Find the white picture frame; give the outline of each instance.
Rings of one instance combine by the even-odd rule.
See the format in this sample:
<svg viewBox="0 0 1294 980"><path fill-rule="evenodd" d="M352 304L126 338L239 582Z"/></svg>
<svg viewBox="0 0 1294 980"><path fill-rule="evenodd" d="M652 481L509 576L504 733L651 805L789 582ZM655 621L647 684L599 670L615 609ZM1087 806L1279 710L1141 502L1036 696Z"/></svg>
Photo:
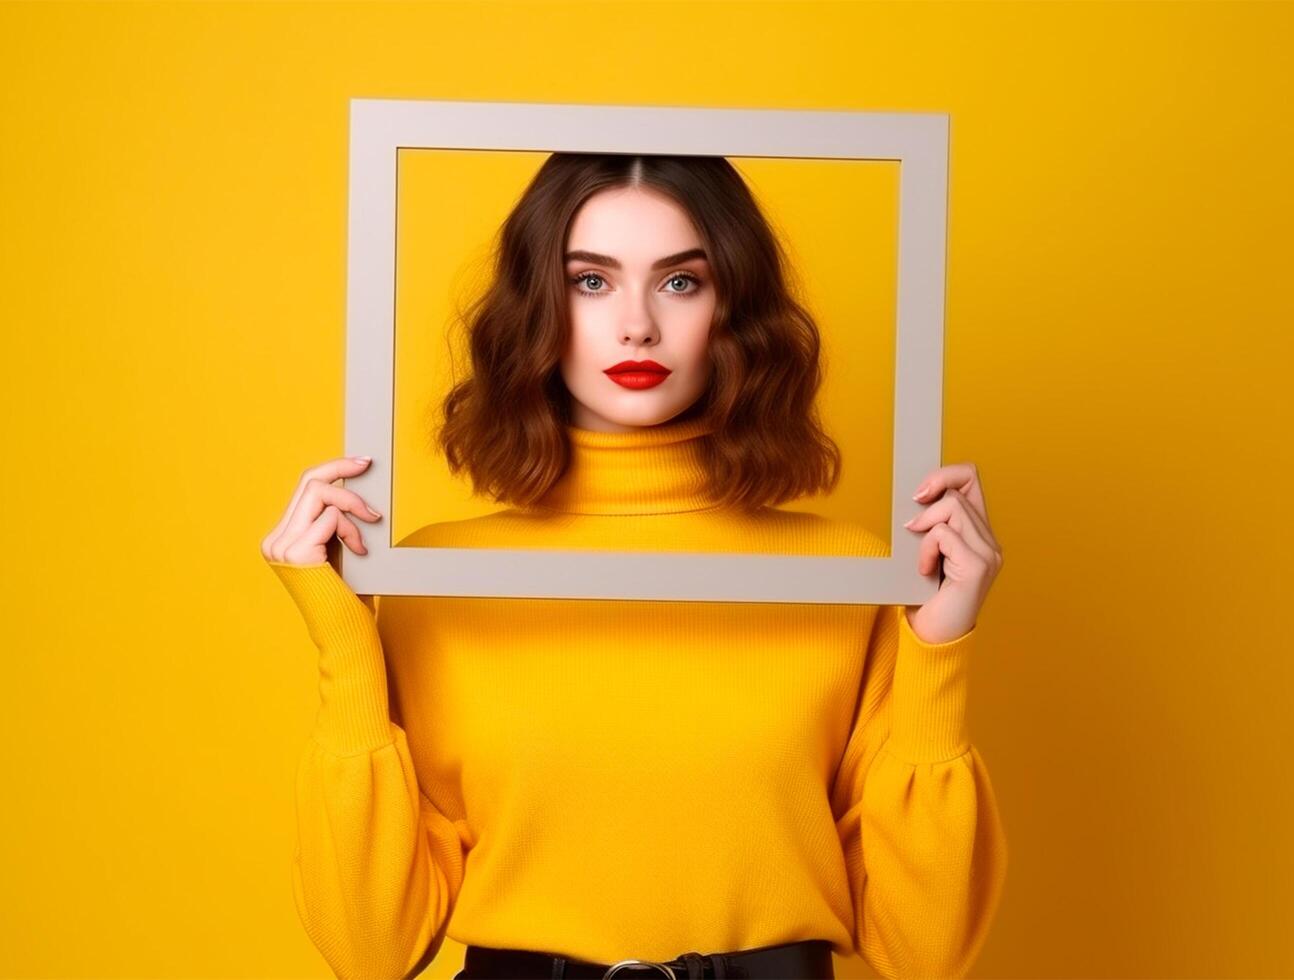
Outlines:
<svg viewBox="0 0 1294 980"><path fill-rule="evenodd" d="M917 573L919 538L901 525L923 509L910 495L923 477L940 464L947 215L949 116L941 113L686 107L355 98L350 101L349 220L344 442L347 455L373 455L366 472L345 482L386 516L392 513L397 185L397 155L400 148L629 153L899 161L900 181L890 556L875 557L394 546L389 521L365 527L366 555L339 549L338 571L357 594L584 599L885 604L923 604L938 589L938 576Z"/></svg>

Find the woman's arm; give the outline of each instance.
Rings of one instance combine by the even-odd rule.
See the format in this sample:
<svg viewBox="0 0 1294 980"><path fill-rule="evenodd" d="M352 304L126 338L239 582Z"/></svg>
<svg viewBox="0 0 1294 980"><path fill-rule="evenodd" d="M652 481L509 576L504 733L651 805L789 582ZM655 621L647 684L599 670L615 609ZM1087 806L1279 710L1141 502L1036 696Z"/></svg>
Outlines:
<svg viewBox="0 0 1294 980"><path fill-rule="evenodd" d="M464 855L460 828L439 811L419 789L404 730L390 719L385 664L377 623L381 607L360 600L328 562L301 565L269 561L300 610L319 655L319 707L314 728L299 762L296 780L297 847L293 859L293 889L297 910L308 935L338 977L403 978L433 958L443 940L443 929L462 882Z"/></svg>
<svg viewBox="0 0 1294 980"><path fill-rule="evenodd" d="M914 633L902 606L879 607L871 636L856 719L833 786L832 803L854 897L856 951L883 977L961 977L968 971L985 941L999 903L1007 865L1006 839L985 763L968 739L966 727L967 667L976 628L945 643L927 644Z"/></svg>

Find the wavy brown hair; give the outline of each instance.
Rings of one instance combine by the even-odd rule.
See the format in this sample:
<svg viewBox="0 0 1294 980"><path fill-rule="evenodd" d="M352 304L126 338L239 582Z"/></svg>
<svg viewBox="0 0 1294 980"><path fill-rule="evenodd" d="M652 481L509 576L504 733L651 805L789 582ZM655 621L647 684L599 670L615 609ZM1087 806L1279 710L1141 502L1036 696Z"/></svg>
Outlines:
<svg viewBox="0 0 1294 980"><path fill-rule="evenodd" d="M538 501L562 475L569 460L570 397L559 371L569 327L569 299L563 257L573 217L586 199L603 189L644 186L668 195L688 213L703 241L716 291L716 309L710 332L711 381L705 393L674 421L700 417L711 423L699 442L711 497L719 504L750 511L834 488L840 476L840 450L817 419L815 397L822 380L820 336L815 321L787 287L785 254L739 171L724 157L577 153L556 152L546 159L504 222L494 254L490 286L464 313L471 364L470 376L456 384L444 400L438 439L452 473L467 470L475 492L524 508Z"/></svg>

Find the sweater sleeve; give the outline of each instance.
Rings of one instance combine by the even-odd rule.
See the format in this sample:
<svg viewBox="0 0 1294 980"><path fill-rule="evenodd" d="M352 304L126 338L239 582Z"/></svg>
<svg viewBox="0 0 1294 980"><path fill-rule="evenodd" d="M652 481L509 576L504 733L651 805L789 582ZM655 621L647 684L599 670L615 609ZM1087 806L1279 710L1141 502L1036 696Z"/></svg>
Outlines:
<svg viewBox="0 0 1294 980"><path fill-rule="evenodd" d="M881 977L963 977L977 958L997 911L1008 861L1005 834L985 763L968 739L966 720L967 670L976 629L943 643L927 644L912 631L904 606L880 606L874 621L856 717L832 790L832 805L853 894L855 949Z"/></svg>
<svg viewBox="0 0 1294 980"><path fill-rule="evenodd" d="M380 598L373 612L349 587L328 562L301 565L268 562L299 609L319 656L319 704L315 725L299 761L295 783L297 840L292 866L293 897L305 930L337 977L398 978L414 975L436 955L463 877L464 849L459 826L439 811L419 788L404 729L390 719L385 662L378 626L381 616Z"/></svg>

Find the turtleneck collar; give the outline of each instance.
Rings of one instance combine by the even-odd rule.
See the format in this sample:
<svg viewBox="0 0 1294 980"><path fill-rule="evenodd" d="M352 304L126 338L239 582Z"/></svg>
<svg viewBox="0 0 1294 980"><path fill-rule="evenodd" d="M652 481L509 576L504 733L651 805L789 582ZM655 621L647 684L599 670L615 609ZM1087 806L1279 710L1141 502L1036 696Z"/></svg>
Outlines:
<svg viewBox="0 0 1294 980"><path fill-rule="evenodd" d="M539 508L566 513L609 515L675 513L702 510L715 506L715 501L704 493L705 475L699 452L700 440L712 430L703 419L696 418L621 432L600 432L567 425L571 455L568 467L559 480L539 502Z"/></svg>

